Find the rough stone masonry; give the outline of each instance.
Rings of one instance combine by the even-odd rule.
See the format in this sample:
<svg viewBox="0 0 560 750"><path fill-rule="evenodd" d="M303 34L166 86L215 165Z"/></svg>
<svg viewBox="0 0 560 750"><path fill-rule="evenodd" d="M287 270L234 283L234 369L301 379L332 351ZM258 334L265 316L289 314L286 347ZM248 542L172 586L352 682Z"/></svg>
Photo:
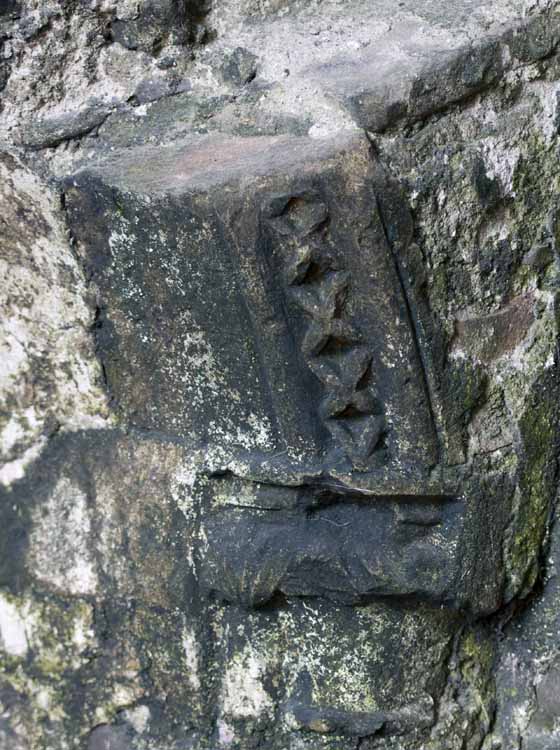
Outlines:
<svg viewBox="0 0 560 750"><path fill-rule="evenodd" d="M555 519L560 455L560 2L554 0L6 0L0 4L0 750L560 750L560 527Z"/></svg>

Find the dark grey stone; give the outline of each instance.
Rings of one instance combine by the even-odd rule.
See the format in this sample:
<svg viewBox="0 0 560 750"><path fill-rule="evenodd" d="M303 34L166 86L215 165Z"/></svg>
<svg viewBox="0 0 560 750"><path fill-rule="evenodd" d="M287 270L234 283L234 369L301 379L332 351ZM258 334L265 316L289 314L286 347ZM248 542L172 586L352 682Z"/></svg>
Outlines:
<svg viewBox="0 0 560 750"><path fill-rule="evenodd" d="M247 49L239 47L229 54L221 65L221 71L224 79L240 86L248 83L256 76L257 70L257 57Z"/></svg>
<svg viewBox="0 0 560 750"><path fill-rule="evenodd" d="M80 110L57 116L49 117L34 123L28 127L24 136L24 145L32 149L36 149L55 146L65 141L85 135L100 126L112 110L112 106L96 101L91 101L87 107Z"/></svg>

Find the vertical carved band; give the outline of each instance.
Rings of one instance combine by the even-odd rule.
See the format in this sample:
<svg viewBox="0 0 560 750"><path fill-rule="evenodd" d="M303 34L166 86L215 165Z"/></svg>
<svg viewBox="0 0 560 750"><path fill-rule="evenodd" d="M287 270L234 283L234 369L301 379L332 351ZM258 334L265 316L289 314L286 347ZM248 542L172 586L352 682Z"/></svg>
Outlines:
<svg viewBox="0 0 560 750"><path fill-rule="evenodd" d="M295 303L305 318L303 337L299 336L302 354L307 365L323 386L324 392L320 408L321 416L333 439L356 467L365 469L371 456L385 451L384 440L386 424L381 403L376 396L371 352L347 311L347 302L352 289L352 280L329 237L330 219L328 207L313 193L306 192L295 195L276 196L269 202L267 220L284 277L285 291L291 303Z"/></svg>

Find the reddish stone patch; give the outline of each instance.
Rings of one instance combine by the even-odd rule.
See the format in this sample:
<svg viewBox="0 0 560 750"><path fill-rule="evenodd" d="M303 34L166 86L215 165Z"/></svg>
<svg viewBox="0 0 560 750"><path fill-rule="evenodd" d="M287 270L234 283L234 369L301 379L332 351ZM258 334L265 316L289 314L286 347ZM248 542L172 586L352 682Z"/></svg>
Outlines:
<svg viewBox="0 0 560 750"><path fill-rule="evenodd" d="M455 334L452 346L452 352L462 351L485 363L489 363L512 351L523 341L535 319L534 306L534 295L526 294L515 298L499 312L490 315L456 320L455 325Z"/></svg>

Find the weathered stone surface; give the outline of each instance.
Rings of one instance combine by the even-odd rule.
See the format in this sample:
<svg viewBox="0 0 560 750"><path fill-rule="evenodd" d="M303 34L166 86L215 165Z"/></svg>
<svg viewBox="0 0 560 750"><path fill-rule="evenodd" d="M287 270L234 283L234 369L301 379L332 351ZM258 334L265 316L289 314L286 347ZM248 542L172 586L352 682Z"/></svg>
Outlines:
<svg viewBox="0 0 560 750"><path fill-rule="evenodd" d="M2 217L2 242L0 260L2 283L0 302L2 325L0 333L0 453L3 463L0 473L0 483L7 484L22 477L25 465L36 456L49 437L60 430L105 426L108 415L100 367L96 360L89 329L93 322L93 311L86 301L86 289L81 271L71 250L58 196L9 153L0 155Z"/></svg>
<svg viewBox="0 0 560 750"><path fill-rule="evenodd" d="M0 510L0 748L111 750L319 750L553 750L560 740L556 509L560 428L558 354L560 81L558 2L492 2L258 3L229 0L212 5L151 0L144 2L7 3L0 11L2 119L2 262L5 268L0 327L5 375L0 383L3 491Z"/></svg>
<svg viewBox="0 0 560 750"><path fill-rule="evenodd" d="M67 211L88 278L97 290L100 310L97 337L109 387L126 421L140 428L169 431L196 442L218 444L236 429L261 433L261 449L293 452L293 462L317 461L322 453L339 451L320 470L344 471L344 455L367 472L379 469L377 481L403 483L407 474L422 478L437 461L434 430L422 370L393 259L375 205L367 140L316 144L308 140L241 138L232 141L205 139L186 148L140 151L97 172L86 171L70 179L65 190ZM231 435L230 441L242 449L242 436ZM342 192L351 178L355 187L345 196ZM421 445L413 441L418 431L426 437Z"/></svg>

